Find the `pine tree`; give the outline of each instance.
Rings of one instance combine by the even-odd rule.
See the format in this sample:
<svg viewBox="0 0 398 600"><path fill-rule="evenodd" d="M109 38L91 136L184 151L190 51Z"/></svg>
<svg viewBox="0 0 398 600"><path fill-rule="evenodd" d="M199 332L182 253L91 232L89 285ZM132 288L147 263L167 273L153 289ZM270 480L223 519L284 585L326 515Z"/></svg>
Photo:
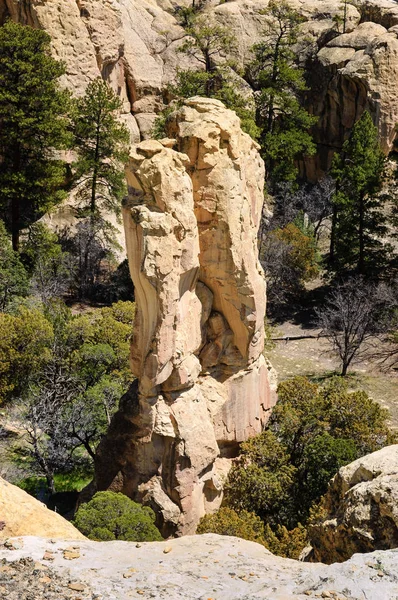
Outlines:
<svg viewBox="0 0 398 600"><path fill-rule="evenodd" d="M234 71L236 67L231 58L231 54L236 47L236 39L227 28L212 20L206 15L199 15L194 14L186 27L187 38L180 48L180 52L187 54L200 69L177 70L177 85L169 87L172 95L178 98L188 98L194 96L201 96L220 99L228 109L234 110L241 120L242 129L254 138L258 137L259 131L255 122L254 105L251 99L248 86L237 75Z"/></svg>
<svg viewBox="0 0 398 600"><path fill-rule="evenodd" d="M45 32L8 21L0 29L0 207L1 215L12 235L12 244L15 251L19 249L20 230L61 200L65 195L61 188L65 178L65 167L55 151L66 147L68 141L66 117L69 95L58 88L58 78L66 72L63 64L52 58L50 52L50 36Z"/></svg>
<svg viewBox="0 0 398 600"><path fill-rule="evenodd" d="M220 77L217 61L222 56L230 53L234 48L236 44L234 36L223 26L211 21L208 16L202 16L196 17L190 26L186 28L187 38L179 50L188 55L201 66L203 70L201 73L204 86L204 92L207 97L212 97L219 86L218 81Z"/></svg>
<svg viewBox="0 0 398 600"><path fill-rule="evenodd" d="M75 146L78 156L75 166L78 195L82 205L80 216L101 217L102 211L119 213L122 199L126 191L125 179L123 167L128 158L129 133L125 125L120 122L118 118L121 102L114 92L102 79L98 78L88 85L85 95L80 99L76 101L73 120L74 124Z"/></svg>
<svg viewBox="0 0 398 600"><path fill-rule="evenodd" d="M315 146L308 130L316 122L316 118L312 116L300 105L299 96L307 89L302 70L296 64L296 46L298 42L300 15L284 1L277 3L272 1L263 13L267 15L263 41L253 46L254 59L248 68L248 79L256 91L257 123L261 129L261 144L270 179L272 184L284 181L295 181L298 171L296 164L297 159L304 155L311 155L315 153Z"/></svg>
<svg viewBox="0 0 398 600"><path fill-rule="evenodd" d="M378 132L369 113L365 111L353 128L350 138L344 143L341 153L335 157L332 167L332 175L336 182L336 193L333 199L333 212L330 259L331 267L339 272L353 270L361 274L375 274L386 259L391 246L382 243L381 238L387 233L387 217L383 210L384 196L379 194L382 185L385 162L378 140Z"/></svg>
<svg viewBox="0 0 398 600"><path fill-rule="evenodd" d="M27 295L29 287L28 279L28 275L20 259L20 255L12 250L11 242L6 232L3 222L0 219L0 311L4 312L11 300L15 297Z"/></svg>

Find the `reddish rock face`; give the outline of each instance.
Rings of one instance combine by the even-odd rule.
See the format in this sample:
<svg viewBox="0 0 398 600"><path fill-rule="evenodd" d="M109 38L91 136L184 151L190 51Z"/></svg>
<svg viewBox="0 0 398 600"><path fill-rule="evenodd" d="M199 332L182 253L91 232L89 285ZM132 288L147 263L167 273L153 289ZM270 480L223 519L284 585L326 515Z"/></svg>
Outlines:
<svg viewBox="0 0 398 600"><path fill-rule="evenodd" d="M238 443L260 432L268 418L273 399L268 380L268 367L262 353L264 344L265 282L257 256L257 235L263 202L264 167L255 142L241 131L239 119L216 100L193 98L171 117L168 134L175 139L175 151L169 142L147 141L133 147L127 169L129 197L124 208L124 220L130 268L136 291L137 313L131 352L132 369L138 380L126 398L98 452L97 461L97 485L100 489L112 487L149 504L157 511L165 533L185 534L194 532L201 515L218 508L222 499L223 480L230 466L230 458L238 453Z"/></svg>

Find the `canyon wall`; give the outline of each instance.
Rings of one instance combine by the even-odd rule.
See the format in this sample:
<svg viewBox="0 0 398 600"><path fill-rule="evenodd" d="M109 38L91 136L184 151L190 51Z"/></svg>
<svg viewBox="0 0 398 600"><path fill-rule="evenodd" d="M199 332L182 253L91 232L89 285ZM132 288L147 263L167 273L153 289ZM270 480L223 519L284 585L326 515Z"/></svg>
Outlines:
<svg viewBox="0 0 398 600"><path fill-rule="evenodd" d="M241 130L238 117L216 100L192 98L171 116L169 127L170 139L144 141L132 148L127 171L129 194L123 210L129 264L136 291L137 311L131 354L132 371L137 378L121 406L97 452L96 471L96 489L115 489L152 506L158 514L163 533L185 534L194 532L200 517L220 507L224 479L241 442L262 431L275 398L268 381L268 367L262 353L264 348L265 282L258 260L257 235L263 204L264 165L254 141Z"/></svg>
<svg viewBox="0 0 398 600"><path fill-rule="evenodd" d="M149 138L155 118L163 106L163 99L167 85L174 80L177 68L199 68L199 64L178 51L185 35L175 16L175 7L191 5L189 0L0 0L0 22L9 17L20 22L43 28L51 35L54 55L65 62L67 69L63 82L77 95L83 93L88 82L100 75L112 85L123 101L123 118L129 127L133 143ZM379 129L382 146L386 152L392 149L398 115L398 98L395 91L398 66L398 7L393 0L369 0L355 7L348 3L345 33L342 24L336 24L336 17L343 17L341 0L290 0L303 17L302 40L297 52L306 68L311 91L306 99L307 108L320 118L313 131L319 150L317 156L303 165L302 169L309 179L316 179L329 167L333 152L340 149L355 122L366 108L370 111ZM236 35L237 45L234 58L241 67L249 60L251 45L261 39L265 21L261 12L268 4L268 0L237 0L221 3L217 0L209 0L205 10Z"/></svg>

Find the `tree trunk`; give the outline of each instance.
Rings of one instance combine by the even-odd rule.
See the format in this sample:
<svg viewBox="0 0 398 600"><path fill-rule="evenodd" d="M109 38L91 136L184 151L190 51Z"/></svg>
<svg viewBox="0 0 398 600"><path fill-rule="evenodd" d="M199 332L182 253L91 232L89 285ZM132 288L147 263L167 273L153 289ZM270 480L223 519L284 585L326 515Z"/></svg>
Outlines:
<svg viewBox="0 0 398 600"><path fill-rule="evenodd" d="M93 451L91 447L89 442L87 440L83 440L83 445L89 455L94 462L95 460L95 451Z"/></svg>
<svg viewBox="0 0 398 600"><path fill-rule="evenodd" d="M277 82L279 73L278 72L279 48L282 37L281 35L277 40L273 57L273 62L272 83L274 87ZM269 105L268 109L267 124L267 132L272 133L274 122L274 107L273 96L271 96Z"/></svg>
<svg viewBox="0 0 398 600"><path fill-rule="evenodd" d="M332 267L333 266L335 262L335 247L336 237L337 215L337 208L334 204L333 208L331 228L330 242L329 255L329 263Z"/></svg>
<svg viewBox="0 0 398 600"><path fill-rule="evenodd" d="M20 215L19 198L15 197L12 199L11 210L11 222L12 244L13 250L18 253L20 245Z"/></svg>
<svg viewBox="0 0 398 600"><path fill-rule="evenodd" d="M101 113L98 116L97 128L96 133L96 141L95 154L93 175L91 192L90 213L91 222L92 221L95 213L96 207L96 192L98 176L99 164L99 155L100 139L100 135Z"/></svg>
<svg viewBox="0 0 398 600"><path fill-rule="evenodd" d="M55 488L54 477L53 473L49 472L47 472L46 475L46 479L48 488L50 495L56 494L55 493Z"/></svg>
<svg viewBox="0 0 398 600"><path fill-rule="evenodd" d="M359 255L357 269L360 274L364 274L364 199L365 198L361 197L359 203L359 231L358 233L359 237Z"/></svg>

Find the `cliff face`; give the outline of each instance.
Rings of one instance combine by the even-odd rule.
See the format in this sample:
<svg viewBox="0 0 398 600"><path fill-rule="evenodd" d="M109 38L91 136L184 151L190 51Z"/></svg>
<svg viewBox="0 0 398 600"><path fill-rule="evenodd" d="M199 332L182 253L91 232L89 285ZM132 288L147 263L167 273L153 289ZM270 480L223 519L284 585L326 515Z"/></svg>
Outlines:
<svg viewBox="0 0 398 600"><path fill-rule="evenodd" d="M77 94L81 94L90 80L101 74L118 92L123 101L124 118L129 127L133 143L149 137L156 114L162 107L162 98L166 85L175 78L176 67L199 67L178 51L184 33L172 13L177 5L190 5L189 0L52 0L0 0L0 22L7 17L47 30L52 35L54 54L67 64L67 73L63 82ZM332 153L341 147L353 124L366 107L370 110L379 128L381 141L385 151L390 150L395 136L395 124L398 119L398 99L395 92L398 64L398 9L394 0L374 0L362 3L360 9L347 5L346 33L338 32L333 17L342 16L341 0L310 0L304 3L291 0L292 5L304 16L302 29L304 44L311 51L302 53L303 65L307 56L307 71L312 92L307 99L308 108L321 118L314 128L314 136L319 145L318 157L302 166L310 179L315 179L329 166ZM269 0L236 0L220 4L216 1L209 2L207 10L221 23L235 33L238 42L235 59L242 65L248 60L250 46L261 38L264 21L260 11L267 6Z"/></svg>
<svg viewBox="0 0 398 600"><path fill-rule="evenodd" d="M386 154L391 150L396 134L395 126L398 121L398 99L394 88L398 77L398 10L395 4L395 12L390 6L388 11L377 13L372 16L377 22L361 22L349 33L338 35L321 48L311 63L308 70L310 86L312 90L308 103L310 111L320 116L314 131L314 138L318 145L318 153L306 166L307 177L315 180L319 174L330 166L333 153L341 148L341 144L348 136L352 127L365 109L369 110L378 126L381 145Z"/></svg>
<svg viewBox="0 0 398 600"><path fill-rule="evenodd" d="M264 167L255 143L240 130L239 118L216 100L193 98L173 115L169 132L175 139L142 142L132 149L127 170L129 197L123 211L129 264L136 291L137 312L131 356L133 373L138 378L126 398L97 454L97 487L118 489L151 505L161 517L164 532L189 533L195 531L200 516L220 507L223 479L238 448L238 443L260 432L267 419L273 399L268 381L268 369L262 353L264 342L265 284L257 256L257 235L263 202Z"/></svg>

